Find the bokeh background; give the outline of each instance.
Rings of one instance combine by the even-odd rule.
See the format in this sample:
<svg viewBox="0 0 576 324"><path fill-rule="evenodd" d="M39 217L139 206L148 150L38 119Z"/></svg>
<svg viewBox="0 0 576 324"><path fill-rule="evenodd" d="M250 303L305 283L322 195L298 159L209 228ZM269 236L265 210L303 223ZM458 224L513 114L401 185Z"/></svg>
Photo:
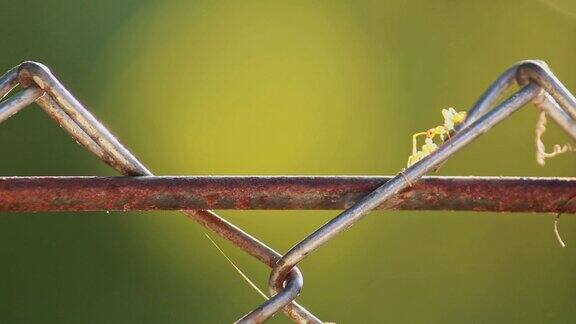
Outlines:
<svg viewBox="0 0 576 324"><path fill-rule="evenodd" d="M441 123L440 109L451 106L466 110L497 75L519 59L545 59L569 88L576 92L576 6L572 0L476 1L155 1L76 1L3 0L0 7L0 68L4 71L26 59L45 62L75 94L151 169L162 175L390 175L402 168L410 151L412 133ZM569 247L561 249L553 236L551 215L430 212L375 212L302 263L306 283L300 301L321 318L341 323L394 322L398 323L573 322L576 317L576 221L570 216L562 217L560 230ZM204 236L201 227L176 212L118 213L0 214L0 321L7 323L229 323L259 304L263 299L249 288ZM25 110L0 126L0 175L112 175L116 174L77 145L38 108ZM451 159L439 173L449 175L575 176L576 155L565 155L549 161L545 169L536 165L534 157L535 110L521 111ZM334 212L222 211L222 215L282 252L338 213ZM219 239L223 248L259 286L264 288L269 270ZM545 141L550 144L568 140L551 125ZM271 322L288 322L281 314Z"/></svg>

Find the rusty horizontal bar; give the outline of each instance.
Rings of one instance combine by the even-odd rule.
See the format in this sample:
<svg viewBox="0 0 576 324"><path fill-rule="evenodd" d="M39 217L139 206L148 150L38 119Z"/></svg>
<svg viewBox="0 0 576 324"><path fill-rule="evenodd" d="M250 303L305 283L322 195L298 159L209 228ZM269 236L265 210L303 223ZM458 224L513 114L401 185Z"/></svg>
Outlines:
<svg viewBox="0 0 576 324"><path fill-rule="evenodd" d="M297 209L302 210L345 209L392 177L345 176L275 177L160 177L146 176L142 177L0 177L0 211L21 212L70 211L99 211L210 209L274 209L278 210ZM458 210L503 212L576 213L576 178L463 177L426 177L412 187L401 192L392 199L379 207L379 209L422 210Z"/></svg>

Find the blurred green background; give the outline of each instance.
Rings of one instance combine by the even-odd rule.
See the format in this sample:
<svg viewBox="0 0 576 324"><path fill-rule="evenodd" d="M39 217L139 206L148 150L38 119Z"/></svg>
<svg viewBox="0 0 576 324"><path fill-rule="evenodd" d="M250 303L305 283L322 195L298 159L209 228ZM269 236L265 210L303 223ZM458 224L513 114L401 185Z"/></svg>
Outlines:
<svg viewBox="0 0 576 324"><path fill-rule="evenodd" d="M576 92L576 6L571 0L523 1L194 1L3 1L0 7L0 67L4 71L26 59L45 62L77 96L151 169L162 175L390 175L402 168L411 149L410 134L441 123L440 109L450 106L466 110L497 75L519 59L545 59L569 88ZM560 230L569 247L561 249L553 236L551 215L428 212L375 212L302 263L306 283L300 301L322 319L342 323L379 322L413 323L544 322L573 322L576 317L576 221L570 216L562 218ZM263 299L247 286L204 236L200 227L176 212L132 213L0 214L0 323L144 323L231 322L258 305ZM1 175L112 175L116 174L69 139L39 108L27 109L0 126ZM545 168L536 165L534 157L535 109L524 109L447 162L440 175L576 176L574 154L551 159ZM334 212L222 211L222 215L282 252L338 213ZM221 240L222 248L263 288L269 270ZM568 141L553 125L544 138L549 145ZM271 322L288 322L282 314Z"/></svg>

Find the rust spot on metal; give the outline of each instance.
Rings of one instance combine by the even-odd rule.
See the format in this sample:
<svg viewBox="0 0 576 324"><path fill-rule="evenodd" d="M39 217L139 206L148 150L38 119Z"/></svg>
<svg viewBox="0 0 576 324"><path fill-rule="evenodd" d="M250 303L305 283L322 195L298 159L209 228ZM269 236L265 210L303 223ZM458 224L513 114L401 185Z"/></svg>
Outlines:
<svg viewBox="0 0 576 324"><path fill-rule="evenodd" d="M25 212L57 211L134 210L226 209L345 209L392 177L279 177L0 177L0 211ZM568 203L576 194L576 178L457 177L425 177L415 185L401 192L378 208L381 209L418 210L455 210L505 212L576 213L576 203Z"/></svg>

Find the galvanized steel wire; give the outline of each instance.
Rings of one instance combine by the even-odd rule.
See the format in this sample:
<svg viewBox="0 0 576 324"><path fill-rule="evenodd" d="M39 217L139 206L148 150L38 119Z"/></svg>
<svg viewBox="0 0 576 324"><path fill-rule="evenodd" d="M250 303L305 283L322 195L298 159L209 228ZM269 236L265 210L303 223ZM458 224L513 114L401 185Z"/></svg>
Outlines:
<svg viewBox="0 0 576 324"><path fill-rule="evenodd" d="M98 186L107 181L125 185L124 190L111 193L119 197L124 193L132 193L132 197L139 197L141 205L122 206L122 210L129 210L131 206L141 206L133 209L164 209L185 208L182 212L272 268L269 280L270 299L240 319L238 323L261 323L281 310L292 320L299 323L322 323L319 319L294 301L302 289L304 278L296 266L303 259L376 208L435 209L431 206L445 206L437 209L556 212L575 212L576 206L569 204L576 195L574 179L528 179L428 178L421 187L418 182L426 173L438 167L454 154L528 103L532 102L543 111L571 137L576 140L576 99L542 61L522 61L509 68L491 85L469 111L467 118L450 139L430 155L391 178L367 179L362 180L373 184L351 198L343 193L337 198L318 191L303 192L301 184L311 181L321 182L320 178L284 178L288 186L278 187L277 179L272 179L266 191L243 190L244 196L235 192L220 193L228 202L238 199L228 207L236 209L294 207L309 208L330 206L334 209L348 208L297 244L284 255L278 253L207 208L224 207L199 198L210 189L206 187L190 193L193 184L177 178L157 178L98 121L56 78L45 65L34 62L25 62L10 70L0 78L0 98L5 98L18 84L24 90L0 102L0 122L4 121L34 101L79 143L99 158L122 174L130 176L146 176L131 179L123 178L0 178L0 192L6 193L0 199L0 210L13 211L78 210L92 210L97 207L81 194L89 195L91 190L109 190ZM476 186L480 180L482 188L474 193L497 194L486 189L486 185L510 191L506 185L516 185L513 203L506 205L506 198L484 206L475 205L474 194L464 203L454 198L438 195L424 201L408 195L412 191L440 190L445 192L463 185ZM168 200L172 205L157 200L155 205L153 192L161 192L156 181L168 181L179 185L163 192L172 194L181 200ZM223 178L219 179L239 188L248 188L251 181L270 181L265 178L255 179L244 177L244 183L238 184L239 179ZM516 83L522 88L502 102L497 102L503 93ZM60 204L51 204L49 197L68 195L77 197L74 203L65 204L73 200L59 199ZM338 181L361 181L362 179L350 179L325 178L324 186L338 186ZM275 195L268 205L260 198L260 205L250 203L255 196ZM36 200L24 199L31 189L36 192ZM84 191L70 189L84 181ZM196 177L194 181L201 182L211 179ZM521 204L522 197L533 202ZM426 186L426 182L435 182L435 187ZM187 201L180 190L188 192ZM336 201L331 206L326 199Z"/></svg>
<svg viewBox="0 0 576 324"><path fill-rule="evenodd" d="M0 103L0 123L27 106L34 101L47 112L50 117L54 120L78 142L102 160L124 175L137 176L152 176L151 172L114 137L55 77L46 66L39 63L27 61L12 69L0 78L0 98L4 97L18 85L22 86L24 90L13 97L7 99ZM282 256L258 240L209 210L182 210L183 213L230 242L270 267L274 266ZM322 323L317 317L295 302L289 302L284 309L285 314L295 322ZM294 268L290 273L286 286L286 291L295 295L300 291L303 282L302 275L298 269Z"/></svg>
<svg viewBox="0 0 576 324"><path fill-rule="evenodd" d="M260 322L270 317L295 297L291 292L283 287L289 271L305 258L324 244L365 216L372 210L417 181L426 173L439 166L451 156L519 109L532 101L537 100L540 109L550 109L550 115L555 122L574 139L576 139L576 99L554 75L545 63L540 61L523 61L508 69L482 96L470 111L466 121L451 139L430 155L403 171L392 179L366 196L354 205L321 227L290 249L275 266L269 278L269 291L274 296L239 320L244 323ZM512 83L514 78L522 88L507 99L495 106L496 101Z"/></svg>

